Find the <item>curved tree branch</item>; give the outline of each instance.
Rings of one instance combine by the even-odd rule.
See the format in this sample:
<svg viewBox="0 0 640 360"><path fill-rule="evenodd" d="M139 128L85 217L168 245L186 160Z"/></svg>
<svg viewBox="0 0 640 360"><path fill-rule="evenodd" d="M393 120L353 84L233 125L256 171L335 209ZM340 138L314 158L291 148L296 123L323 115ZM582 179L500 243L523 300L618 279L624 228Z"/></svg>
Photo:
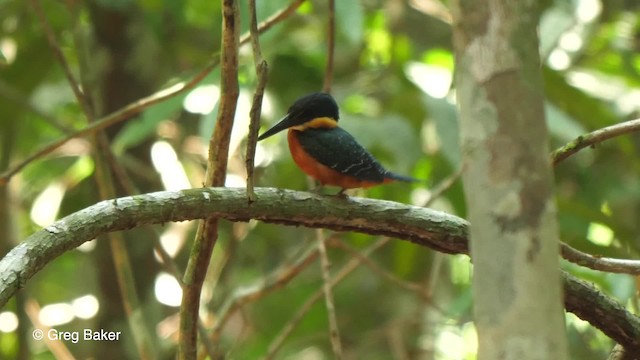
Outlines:
<svg viewBox="0 0 640 360"><path fill-rule="evenodd" d="M627 355L633 355L635 360L640 354L640 319L626 310L623 306L609 298L598 290L592 285L565 272L562 272L565 298L565 308L580 318L588 322L593 326L599 329L617 343L623 346Z"/></svg>
<svg viewBox="0 0 640 360"><path fill-rule="evenodd" d="M251 204L247 202L245 189L203 188L174 192L168 191L138 195L103 201L72 214L33 234L9 252L0 262L0 307L37 272L58 256L101 234L138 227L143 225L217 217L233 221L261 220L265 222L346 231L354 231L377 235L385 235L414 242L447 253L465 253L468 223L463 219L438 211L386 201L358 198L342 198L295 191L269 188L255 188L257 201Z"/></svg>
<svg viewBox="0 0 640 360"><path fill-rule="evenodd" d="M434 210L387 201L351 197L346 199L297 191L269 188L255 188L257 201L252 203L247 202L245 189L233 188L201 188L174 192L168 191L125 197L101 202L72 214L33 234L9 252L0 262L0 308L41 269L58 256L104 233L129 229L143 225L208 218L213 216L233 221L245 221L256 219L264 222L384 235L408 241L446 253L467 253L468 222L458 217ZM629 351L640 351L640 318L631 314L613 300L579 279L565 273L563 277L565 286L565 305L567 309L598 328Z"/></svg>
<svg viewBox="0 0 640 360"><path fill-rule="evenodd" d="M553 166L556 166L562 161L573 155L583 149L590 146L594 146L599 143L612 138L630 133L640 131L640 119L635 119L599 129L587 134L578 137L569 143L555 150L551 154L551 159ZM561 241L561 249L563 258L576 264L596 270L618 273L625 273L635 275L640 274L640 261L636 260L609 258L599 257L582 252Z"/></svg>
<svg viewBox="0 0 640 360"><path fill-rule="evenodd" d="M585 253L574 248L563 242L561 242L561 252L564 259L581 266L596 270L614 273L621 273L635 275L640 275L640 261L636 260L600 257Z"/></svg>
<svg viewBox="0 0 640 360"><path fill-rule="evenodd" d="M606 127L578 137L569 143L552 152L551 157L554 166L563 160L578 152L582 149L599 143L617 136L640 131L640 119L635 119Z"/></svg>

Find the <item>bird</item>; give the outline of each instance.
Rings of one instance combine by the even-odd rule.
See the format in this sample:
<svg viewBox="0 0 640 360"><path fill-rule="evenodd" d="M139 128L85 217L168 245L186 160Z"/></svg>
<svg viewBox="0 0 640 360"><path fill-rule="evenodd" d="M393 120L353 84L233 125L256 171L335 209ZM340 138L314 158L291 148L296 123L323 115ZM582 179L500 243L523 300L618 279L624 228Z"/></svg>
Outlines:
<svg viewBox="0 0 640 360"><path fill-rule="evenodd" d="M396 181L413 182L418 181L411 177L396 174L386 169L349 133L338 126L339 114L339 108L335 100L329 93L317 92L300 97L290 106L286 115L278 122L257 138L259 142L288 128L288 142L290 151L294 161L302 171L320 183L320 187L327 185L342 188L337 195L342 196L347 189L360 188L367 188Z"/></svg>

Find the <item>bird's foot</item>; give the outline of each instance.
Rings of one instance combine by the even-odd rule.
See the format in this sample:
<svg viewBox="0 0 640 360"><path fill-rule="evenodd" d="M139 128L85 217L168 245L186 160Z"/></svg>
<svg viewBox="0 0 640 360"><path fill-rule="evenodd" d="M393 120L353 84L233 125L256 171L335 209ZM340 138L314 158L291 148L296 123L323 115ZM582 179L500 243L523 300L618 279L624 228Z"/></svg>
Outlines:
<svg viewBox="0 0 640 360"><path fill-rule="evenodd" d="M342 188L336 195L338 197L345 198L345 199L349 197L345 192L347 190L346 188Z"/></svg>

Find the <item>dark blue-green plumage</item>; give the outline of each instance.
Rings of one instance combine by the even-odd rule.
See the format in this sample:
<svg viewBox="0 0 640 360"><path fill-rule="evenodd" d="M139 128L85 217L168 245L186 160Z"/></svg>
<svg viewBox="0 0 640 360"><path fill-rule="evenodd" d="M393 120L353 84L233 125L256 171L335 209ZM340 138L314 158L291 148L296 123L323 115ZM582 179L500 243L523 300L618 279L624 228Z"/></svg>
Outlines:
<svg viewBox="0 0 640 360"><path fill-rule="evenodd" d="M297 134L298 139L304 150L322 164L343 174L349 175L359 179L374 182L381 182L388 178L403 181L414 181L414 179L398 175L388 171L365 149L358 143L353 136L341 128L337 127L329 129L321 128L310 128Z"/></svg>

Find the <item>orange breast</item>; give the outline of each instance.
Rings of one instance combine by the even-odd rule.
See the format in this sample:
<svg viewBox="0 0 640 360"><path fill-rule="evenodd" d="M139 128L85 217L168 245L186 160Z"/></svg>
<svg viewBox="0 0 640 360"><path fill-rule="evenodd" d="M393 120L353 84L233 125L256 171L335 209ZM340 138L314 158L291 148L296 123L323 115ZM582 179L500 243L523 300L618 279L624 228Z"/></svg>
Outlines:
<svg viewBox="0 0 640 360"><path fill-rule="evenodd" d="M345 189L356 188L366 188L393 181L392 179L386 179L382 182L375 182L360 180L352 176L340 173L320 163L310 154L305 151L297 138L298 130L289 129L288 134L288 142L291 154L295 162L301 170L324 185L337 186Z"/></svg>

